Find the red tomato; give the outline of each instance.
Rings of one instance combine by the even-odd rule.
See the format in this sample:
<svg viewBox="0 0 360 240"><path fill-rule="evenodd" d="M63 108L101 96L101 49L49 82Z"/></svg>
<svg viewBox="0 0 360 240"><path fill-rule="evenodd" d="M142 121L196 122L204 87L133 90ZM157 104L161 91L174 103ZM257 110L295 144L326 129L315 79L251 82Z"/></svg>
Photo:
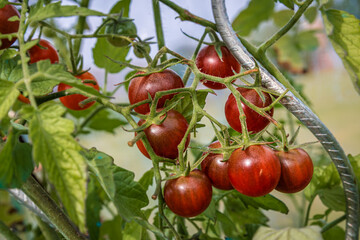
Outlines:
<svg viewBox="0 0 360 240"><path fill-rule="evenodd" d="M234 189L233 188L233 186L232 186L228 176L228 161L223 162L223 154L209 153L207 157L202 161L201 166L202 171L208 176L213 186L219 189L226 190ZM221 148L221 143L218 141L216 141L209 145L209 148Z"/></svg>
<svg viewBox="0 0 360 240"><path fill-rule="evenodd" d="M43 60L49 59L52 64L57 63L59 62L59 58L57 50L53 47L51 43L43 39L41 39L38 44L41 46L36 45L29 49L28 53L30 57L30 64L36 63L37 62Z"/></svg>
<svg viewBox="0 0 360 240"><path fill-rule="evenodd" d="M195 171L190 172L188 176L182 176L178 178L169 180L166 183L164 189L164 198L167 205L171 211L180 216L185 217L193 217L198 215L204 211L209 205L211 201L212 195L212 186L210 181L205 174L198 170L193 170Z"/></svg>
<svg viewBox="0 0 360 240"><path fill-rule="evenodd" d="M234 72L239 73L240 71L240 65L227 48L226 46L221 46L222 59L220 59L213 45L209 45L200 50L197 56L196 60L196 64L199 70L204 73L214 76L223 78L233 76ZM216 82L205 80L207 79L201 79L202 83L209 88L214 89L223 89L227 87L224 84Z"/></svg>
<svg viewBox="0 0 360 240"><path fill-rule="evenodd" d="M24 103L29 104L30 104L30 100L26 97L24 95L20 94L18 97L18 100Z"/></svg>
<svg viewBox="0 0 360 240"><path fill-rule="evenodd" d="M242 108L246 117L246 121L247 127L249 132L256 133L262 130L269 124L269 120L265 117L262 116L242 102L241 104ZM236 100L233 94L230 94L227 101L225 105L225 115L228 122L231 127L235 130L241 133L242 132L241 123L239 117L239 110L237 105ZM246 100L258 107L264 108L268 106L272 103L272 99L268 93L263 92L265 99L264 103L261 98L255 90L251 89L241 88L236 88ZM266 112L271 116L273 116L273 108Z"/></svg>
<svg viewBox="0 0 360 240"><path fill-rule="evenodd" d="M137 77L131 80L129 87L128 95L130 104L134 104L141 101L148 99L148 94L150 94L152 98L155 96L156 92L184 87L182 80L174 71L167 69L162 72L156 73L141 77ZM135 108L134 110L139 113L144 114L148 113L150 111L150 107L148 103L142 105ZM158 103L157 108L162 108L164 105L166 100L171 98L176 94L169 94L160 98Z"/></svg>
<svg viewBox="0 0 360 240"><path fill-rule="evenodd" d="M8 19L14 16L18 16L20 19L20 15L17 9L12 5L9 4L4 6L4 7L0 9L0 33L3 34L7 34L14 33L18 32L19 26L19 21L8 21ZM1 39L0 50L5 49L9 47L15 42L17 38L15 37L10 40L6 38L7 39Z"/></svg>
<svg viewBox="0 0 360 240"><path fill-rule="evenodd" d="M253 145L244 150L239 148L232 153L229 159L228 174L231 183L236 190L245 195L253 197L257 197L265 195L271 192L277 185L279 181L281 173L281 166L278 158L275 153L270 147L263 145Z"/></svg>
<svg viewBox="0 0 360 240"><path fill-rule="evenodd" d="M89 97L79 94L71 94L73 95L63 96L65 97L60 97L60 100L64 106L72 110L84 110L92 106L95 102L95 101L88 103L83 107L82 107L78 104L83 101ZM75 77L82 80L83 83L85 81L83 80L92 80L96 82L97 83L96 79L95 78L91 73L87 72L83 73L83 74L76 76ZM66 84L62 83L61 82L58 86L58 91L61 91L72 88L72 87ZM84 83L86 85L92 87L98 91L100 89L98 84L88 83Z"/></svg>
<svg viewBox="0 0 360 240"><path fill-rule="evenodd" d="M170 110L167 114L166 119L159 125L153 124L144 130L148 140L155 153L159 156L171 159L176 159L178 156L178 147L188 128L188 124L185 118L178 112L174 110ZM136 143L140 151L148 158L150 157L141 140L136 142ZM185 148L186 149L190 141L190 135L188 135L186 143ZM140 127L146 120L141 119L138 123Z"/></svg>
<svg viewBox="0 0 360 240"><path fill-rule="evenodd" d="M281 167L281 176L278 184L276 190L286 193L293 193L298 192L304 189L308 185L311 180L313 173L313 165L312 161L310 157L305 150L300 148L292 149L287 152L279 151L275 152L278 157L280 161Z"/></svg>

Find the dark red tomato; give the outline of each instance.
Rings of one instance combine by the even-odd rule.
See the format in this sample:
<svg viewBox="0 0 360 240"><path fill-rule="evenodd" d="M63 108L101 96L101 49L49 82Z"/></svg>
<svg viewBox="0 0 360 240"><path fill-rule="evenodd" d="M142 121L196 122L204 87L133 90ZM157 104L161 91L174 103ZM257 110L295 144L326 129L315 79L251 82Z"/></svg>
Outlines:
<svg viewBox="0 0 360 240"><path fill-rule="evenodd" d="M148 99L148 93L153 97L155 96L156 92L173 89L179 88L183 88L184 86L182 79L172 70L167 69L162 72L156 73L141 77L137 77L131 80L129 87L128 95L130 104L134 104L141 101ZM135 108L134 110L141 114L147 114L150 110L150 105L147 103L142 105ZM157 108L162 108L164 105L166 100L172 98L175 94L164 95L161 99L160 97Z"/></svg>
<svg viewBox="0 0 360 240"><path fill-rule="evenodd" d="M270 147L263 145L253 145L244 150L239 148L232 153L229 159L228 174L231 183L236 190L245 195L253 197L257 197L265 195L271 192L277 185L279 181L281 173L281 166L278 158L275 153Z"/></svg>
<svg viewBox="0 0 360 240"><path fill-rule="evenodd" d="M0 9L0 33L3 34L9 34L18 32L19 26L19 21L8 21L8 19L14 16L18 16L20 19L20 15L18 11L14 6L9 4ZM5 49L9 47L15 42L17 38L13 36L10 40L6 38L7 39L1 39L1 41L0 50Z"/></svg>
<svg viewBox="0 0 360 240"><path fill-rule="evenodd" d="M88 103L83 107L82 107L78 104L88 98L87 97L83 95L79 94L71 94L73 95L63 96L65 97L60 97L60 100L64 106L72 110L84 110L92 106L95 102L95 101ZM96 82L97 83L96 79L95 78L91 73L87 72L84 73L75 77L82 80L83 83L88 86L92 87L98 91L100 89L98 84L88 83L84 83L85 80L92 80ZM62 83L61 82L58 86L58 91L61 91L72 88L72 87L66 84Z"/></svg>
<svg viewBox="0 0 360 240"><path fill-rule="evenodd" d="M167 114L166 119L159 125L153 124L144 130L148 140L155 153L159 156L171 159L176 159L178 156L178 147L188 128L188 124L185 118L178 112L174 110L170 110ZM150 157L141 140L136 142L136 143L140 151L148 158ZM185 147L186 150L190 140L190 135L188 135ZM141 119L138 123L139 127L146 121Z"/></svg>
<svg viewBox="0 0 360 240"><path fill-rule="evenodd" d="M287 152L279 151L275 152L278 157L280 161L281 167L281 176L278 184L276 190L286 193L293 193L298 192L304 189L308 185L312 178L313 172L313 165L312 161L310 157L305 150L299 148L295 148L297 149L292 149Z"/></svg>
<svg viewBox="0 0 360 240"><path fill-rule="evenodd" d="M226 190L234 189L230 182L228 175L228 161L223 162L223 154L209 153L207 157L202 161L201 166L202 171L208 176L213 186L219 189ZM221 143L218 141L216 141L209 145L209 148L221 148Z"/></svg>
<svg viewBox="0 0 360 240"><path fill-rule="evenodd" d="M43 39L41 39L38 44L32 47L28 52L28 53L30 57L30 64L36 63L37 62L43 60L49 59L52 64L57 63L59 62L59 58L57 50L55 49L51 43Z"/></svg>
<svg viewBox="0 0 360 240"><path fill-rule="evenodd" d="M206 74L222 78L232 76L234 75L234 72L239 73L240 71L240 65L227 48L226 46L221 46L222 58L220 59L213 45L209 45L201 49L198 54L196 60L196 64L200 71ZM224 84L206 80L207 79L201 79L202 83L209 88L214 89L223 89L227 87Z"/></svg>
<svg viewBox="0 0 360 240"><path fill-rule="evenodd" d="M180 216L185 217L193 217L198 215L205 211L209 205L211 201L212 195L212 186L210 181L206 175L199 170L195 170L190 172L188 176L182 176L178 178L169 180L166 183L164 189L164 198L167 205L171 211Z"/></svg>
<svg viewBox="0 0 360 240"><path fill-rule="evenodd" d="M265 117L262 116L243 103L241 103L244 113L246 117L246 121L247 127L249 132L256 133L262 130L269 124L269 120ZM227 101L225 105L225 115L228 122L231 127L235 130L241 133L242 132L241 123L239 119L239 110L237 105L236 100L233 94L230 94ZM265 99L264 103L261 98L255 90L251 89L241 88L236 88L246 100L258 107L264 108L268 106L272 103L272 99L268 93L263 92ZM273 116L273 109L266 112L271 116Z"/></svg>

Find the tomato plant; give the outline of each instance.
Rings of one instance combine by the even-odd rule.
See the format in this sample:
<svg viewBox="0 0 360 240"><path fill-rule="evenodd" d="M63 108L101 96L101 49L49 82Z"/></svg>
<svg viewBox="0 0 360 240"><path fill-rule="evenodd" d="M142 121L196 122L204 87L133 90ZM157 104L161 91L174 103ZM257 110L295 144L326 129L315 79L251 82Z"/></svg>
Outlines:
<svg viewBox="0 0 360 240"><path fill-rule="evenodd" d="M167 158L174 159L178 157L178 147L188 128L188 124L185 118L178 112L174 110L170 110L165 116L161 117L166 119L160 124L153 124L144 130L148 140L155 153L159 156ZM147 158L151 158L148 153L144 146L143 142L141 140L136 142L139 149ZM190 135L188 135L185 145L185 150L188 145L190 141ZM140 126L144 124L145 120L140 120L138 124Z"/></svg>
<svg viewBox="0 0 360 240"><path fill-rule="evenodd" d="M272 149L264 145L252 145L244 150L240 149L235 150L231 155L229 159L228 171L230 182L236 190L245 195L254 197L263 196L271 192L278 184L281 174L281 166L278 158Z"/></svg>
<svg viewBox="0 0 360 240"><path fill-rule="evenodd" d="M128 95L130 104L134 104L145 100L149 98L149 94L153 98L157 92L179 88L183 88L184 86L182 79L173 71L167 68L165 71L159 72L154 73L144 76L137 77L131 80L129 87ZM148 103L145 103L133 109L138 113L145 114L150 111L150 107ZM162 108L164 105L166 100L170 99L176 94L169 94L160 98L158 102L157 108Z"/></svg>
<svg viewBox="0 0 360 240"><path fill-rule="evenodd" d="M204 159L201 163L201 168L204 173L208 176L211 181L212 185L218 189L227 190L233 189L233 187L229 179L228 170L228 161L224 161L223 156L223 154L219 154L213 153L210 152ZM221 148L221 142L217 141L212 143L209 146L209 150L219 148Z"/></svg>
<svg viewBox="0 0 360 240"><path fill-rule="evenodd" d="M113 21L110 23L106 25L105 32L106 34L110 34L128 37L134 39L137 35L137 29L135 24L134 24L132 19L125 18L121 18L121 19L117 21ZM113 45L117 47L125 47L129 45L130 43L128 40L115 37L108 37L107 40Z"/></svg>
<svg viewBox="0 0 360 240"><path fill-rule="evenodd" d="M72 110L77 110L75 111L84 110L91 107L95 102L95 101L90 102L85 104L84 106L80 106L81 102L87 99L87 97L83 95L79 94L73 94L68 96L60 97L60 99L61 103L66 107ZM89 72L85 72L81 74L74 77L81 79L81 80L85 86L86 85L92 87L98 91L99 91L100 88L95 77ZM66 84L62 83L60 83L58 87L58 91L63 91L72 88L72 87ZM92 81L90 82L86 82L87 80Z"/></svg>
<svg viewBox="0 0 360 240"><path fill-rule="evenodd" d="M20 15L17 9L12 5L8 4L1 8L0 9L0 34L6 34L15 33L18 31L19 27L19 21L9 21L10 18L15 17L15 16L20 17ZM1 41L0 50L5 49L9 47L16 41L16 37L11 37L13 38L7 39L8 38L1 39Z"/></svg>
<svg viewBox="0 0 360 240"><path fill-rule="evenodd" d="M190 172L188 176L181 176L177 178L168 180L164 187L164 198L167 205L171 211L180 216L185 217L193 217L198 215L204 211L209 205L211 201L212 195L212 186L210 181L205 174L198 170L193 170L195 171Z"/></svg>
<svg viewBox="0 0 360 240"><path fill-rule="evenodd" d="M281 176L278 185L276 186L276 190L286 193L294 193L303 190L310 182L313 175L313 165L312 161L310 157L305 150L299 148L295 148L288 151L277 151L276 154L280 160L281 168Z"/></svg>
<svg viewBox="0 0 360 240"><path fill-rule="evenodd" d="M223 77L221 78L232 76L236 73L240 73L240 65L227 48L226 46L220 46L221 55L221 59L219 56L214 45L210 45L201 49L198 54L196 58L196 64L200 71L207 74L218 77ZM206 79L201 79L202 83L206 86L212 89L223 89L227 87L224 84L211 81Z"/></svg>
<svg viewBox="0 0 360 240"><path fill-rule="evenodd" d="M40 39L38 44L32 47L28 52L30 58L30 62L28 63L32 64L42 60L46 60L49 59L52 64L54 63L58 63L59 61L59 56L56 49L54 47L51 43L46 40L42 39Z"/></svg>
<svg viewBox="0 0 360 240"><path fill-rule="evenodd" d="M242 108L244 113L246 117L246 124L249 132L256 133L264 129L270 122L266 117L262 116L258 113L245 104L241 103ZM237 103L235 98L233 94L230 94L226 102L225 107L225 115L228 122L231 127L235 130L241 133L242 131L241 122L239 118L239 111ZM272 103L272 99L268 93L262 92L265 98L264 102L259 95L255 90L251 89L241 88L236 88L240 93L247 101L251 103L257 107L263 108L268 106ZM267 111L267 115L273 116L273 109Z"/></svg>

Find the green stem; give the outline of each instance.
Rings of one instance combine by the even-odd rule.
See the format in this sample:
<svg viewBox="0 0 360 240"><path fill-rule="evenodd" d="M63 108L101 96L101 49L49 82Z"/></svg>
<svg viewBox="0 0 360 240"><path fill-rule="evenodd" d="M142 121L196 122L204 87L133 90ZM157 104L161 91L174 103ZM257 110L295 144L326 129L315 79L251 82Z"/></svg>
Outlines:
<svg viewBox="0 0 360 240"><path fill-rule="evenodd" d="M5 239L12 240L21 240L17 235L10 230L10 229L4 222L0 221L0 235L2 235Z"/></svg>
<svg viewBox="0 0 360 240"><path fill-rule="evenodd" d="M346 214L345 214L340 217L329 223L322 227L321 232L322 233L323 233L329 230L333 227L337 225L339 223L345 220L346 220Z"/></svg>
<svg viewBox="0 0 360 240"><path fill-rule="evenodd" d="M306 0L308 1L304 2L298 10L292 17L287 24L283 27L277 32L268 40L261 45L258 50L259 54L261 52L264 52L289 31L295 24L300 18L308 7L313 1L314 0Z"/></svg>
<svg viewBox="0 0 360 240"><path fill-rule="evenodd" d="M76 33L78 34L82 34L84 31L86 24L86 16L79 16L78 22L76 28ZM82 40L81 38L77 39L76 39L74 43L74 55L77 56L78 56L80 51ZM80 4L80 7L88 8L90 0L82 0Z"/></svg>
<svg viewBox="0 0 360 240"><path fill-rule="evenodd" d="M161 13L158 0L153 0L152 2L154 17L155 25L156 29L156 33L158 42L158 47L159 51L164 45L165 47L165 43L163 31L161 17ZM167 60L167 58L165 54L163 54L161 58L161 62L163 62Z"/></svg>
<svg viewBox="0 0 360 240"><path fill-rule="evenodd" d="M46 215L52 223L65 238L69 240L86 240L77 230L74 226L75 226L59 207L51 198L47 192L43 188L31 175L27 180L22 186L22 189L30 198Z"/></svg>
<svg viewBox="0 0 360 240"><path fill-rule="evenodd" d="M41 231L46 240L59 240L59 237L52 227L51 227L46 223L41 220L40 217L36 217L36 220Z"/></svg>
<svg viewBox="0 0 360 240"><path fill-rule="evenodd" d="M304 226L307 226L308 224L310 213L311 207L315 198L314 196L309 202L306 213L305 218Z"/></svg>

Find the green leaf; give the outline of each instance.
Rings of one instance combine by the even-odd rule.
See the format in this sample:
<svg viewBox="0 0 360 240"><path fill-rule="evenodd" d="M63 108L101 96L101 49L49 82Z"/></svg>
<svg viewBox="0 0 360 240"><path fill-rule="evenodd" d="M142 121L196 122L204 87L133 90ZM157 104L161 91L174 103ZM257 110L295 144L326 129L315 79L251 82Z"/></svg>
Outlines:
<svg viewBox="0 0 360 240"><path fill-rule="evenodd" d="M318 194L323 204L329 208L336 211L345 211L346 209L346 204L345 199L344 190L341 186L336 186L336 187L328 189L322 189L318 191Z"/></svg>
<svg viewBox="0 0 360 240"><path fill-rule="evenodd" d="M275 3L273 1L265 0L251 0L247 8L240 12L237 17L233 20L232 25L233 29L241 36L246 36L250 34L252 30L256 29L259 25L262 22L269 19L272 15Z"/></svg>
<svg viewBox="0 0 360 240"><path fill-rule="evenodd" d="M100 216L100 212L102 208L102 200L100 192L102 191L97 181L94 177L90 177L90 180L88 184L87 191L88 192L86 200L86 225L89 232L90 238L90 240L95 240L99 239L101 222Z"/></svg>
<svg viewBox="0 0 360 240"><path fill-rule="evenodd" d="M334 240L345 239L345 230L338 226L335 226L333 227L322 234L323 238L323 240Z"/></svg>
<svg viewBox="0 0 360 240"><path fill-rule="evenodd" d="M61 117L66 110L58 104L52 102L48 102L41 105L39 109L35 111L32 107L27 106L23 109L22 114L29 122L29 134L33 144L33 156L35 161L42 164L48 175L50 180L54 185L70 217L79 227L81 231L85 231L85 210L86 184L85 163L84 159L80 153L81 147L75 139L70 135L74 130L74 125L72 121Z"/></svg>
<svg viewBox="0 0 360 240"><path fill-rule="evenodd" d="M19 140L20 132L13 130L8 136L4 147L0 146L0 188L19 188L27 179L33 171L33 164L31 151L32 151L31 145L27 143L21 143Z"/></svg>
<svg viewBox="0 0 360 240"><path fill-rule="evenodd" d="M111 59L122 62L127 62L126 57L129 51L129 47L115 47L108 42L106 38L98 38L94 48L92 49L93 54L94 62L97 67L102 68L106 70L110 73L117 73L124 69L126 67L125 66L114 62L109 59ZM101 30L100 32L101 34L105 31Z"/></svg>
<svg viewBox="0 0 360 240"><path fill-rule="evenodd" d="M122 16L125 17L129 17L129 12L131 0L120 0L111 8L110 12L111 14L118 13L122 12Z"/></svg>
<svg viewBox="0 0 360 240"><path fill-rule="evenodd" d="M311 227L299 228L287 228L278 230L267 227L260 227L259 229L256 233L253 239L254 240L290 240L288 239L295 240L322 240L321 229L317 226L309 226Z"/></svg>
<svg viewBox="0 0 360 240"><path fill-rule="evenodd" d="M100 238L98 239L118 240L122 240L123 238L122 239L123 233L122 235L123 228L121 227L123 223L123 222L120 216L115 216L114 219L110 220L111 221L106 221L101 225L100 232Z"/></svg>
<svg viewBox="0 0 360 240"><path fill-rule="evenodd" d="M275 197L269 194L266 195L261 197L249 197L245 195L241 194L236 191L234 191L234 195L243 202L245 206L251 206L257 209L261 208L261 209L278 211L282 213L287 214L289 210L285 204L281 201Z"/></svg>
<svg viewBox="0 0 360 240"><path fill-rule="evenodd" d="M216 221L217 208L216 203L216 201L213 197L208 207L203 213L203 215L210 219L214 222Z"/></svg>
<svg viewBox="0 0 360 240"><path fill-rule="evenodd" d="M273 19L275 24L280 27L284 26L291 18L294 14L294 11L292 10L280 10L282 11L275 12L273 15Z"/></svg>
<svg viewBox="0 0 360 240"><path fill-rule="evenodd" d="M2 54L0 54L0 61L11 59L18 55L19 54L19 50L18 52L17 50L12 48L8 48L7 50L6 48Z"/></svg>
<svg viewBox="0 0 360 240"><path fill-rule="evenodd" d="M152 169L150 169L146 172L145 172L139 181L139 182L143 187L146 191L148 190L149 186L153 185L154 175L154 170Z"/></svg>
<svg viewBox="0 0 360 240"><path fill-rule="evenodd" d="M355 16L343 11L332 9L321 12L323 17L326 31L329 38L337 54L339 55L343 62L344 66L348 72L351 78L355 88L358 93L360 93L360 27L360 20L355 17Z"/></svg>
<svg viewBox="0 0 360 240"><path fill-rule="evenodd" d="M319 47L319 43L317 37L314 35L318 32L317 31L311 30L306 30L308 31L303 31L301 32L296 35L297 43L301 51L314 51Z"/></svg>
<svg viewBox="0 0 360 240"><path fill-rule="evenodd" d="M137 239L146 240L150 240L150 238L148 234L146 229L137 222L135 221L129 221L131 222L127 222L123 231L123 239L126 240L139 240ZM145 211L145 218L148 219L152 211L152 209L149 209Z"/></svg>
<svg viewBox="0 0 360 240"><path fill-rule="evenodd" d="M124 120L121 120L121 115L118 113L116 113L107 109L104 109L99 112L92 118L87 126L88 127L94 130L109 132L110 133L115 134L115 129L119 127L120 126L126 125L128 123Z"/></svg>
<svg viewBox="0 0 360 240"><path fill-rule="evenodd" d="M294 1L292 0L275 0L275 2L279 2L278 1L290 9L294 10Z"/></svg>
<svg viewBox="0 0 360 240"><path fill-rule="evenodd" d="M19 95L19 91L16 88L15 84L7 81L3 80L0 79L0 120L4 118L8 113L8 112L13 104L14 104L16 100Z"/></svg>
<svg viewBox="0 0 360 240"><path fill-rule="evenodd" d="M360 154L356 155L357 156L348 155L348 157L354 171L354 173L357 179L358 183L360 183ZM360 184L358 184L358 190L360 193Z"/></svg>
<svg viewBox="0 0 360 240"><path fill-rule="evenodd" d="M309 23L313 23L316 19L318 11L316 6L312 6L314 7L310 7L305 11L304 15L307 21L309 21Z"/></svg>
<svg viewBox="0 0 360 240"><path fill-rule="evenodd" d="M0 60L0 79L11 81L11 77L12 73L18 66L17 62L21 58L17 57L13 59L4 60ZM13 80L12 82L14 82Z"/></svg>
<svg viewBox="0 0 360 240"><path fill-rule="evenodd" d="M86 8L82 7L79 7L75 5L63 6L61 5L61 1L53 3L48 4L45 6L43 6L43 1L38 1L36 5L32 7L29 15L28 22L40 21L43 20L56 17L60 17L81 16L107 16L103 13Z"/></svg>

